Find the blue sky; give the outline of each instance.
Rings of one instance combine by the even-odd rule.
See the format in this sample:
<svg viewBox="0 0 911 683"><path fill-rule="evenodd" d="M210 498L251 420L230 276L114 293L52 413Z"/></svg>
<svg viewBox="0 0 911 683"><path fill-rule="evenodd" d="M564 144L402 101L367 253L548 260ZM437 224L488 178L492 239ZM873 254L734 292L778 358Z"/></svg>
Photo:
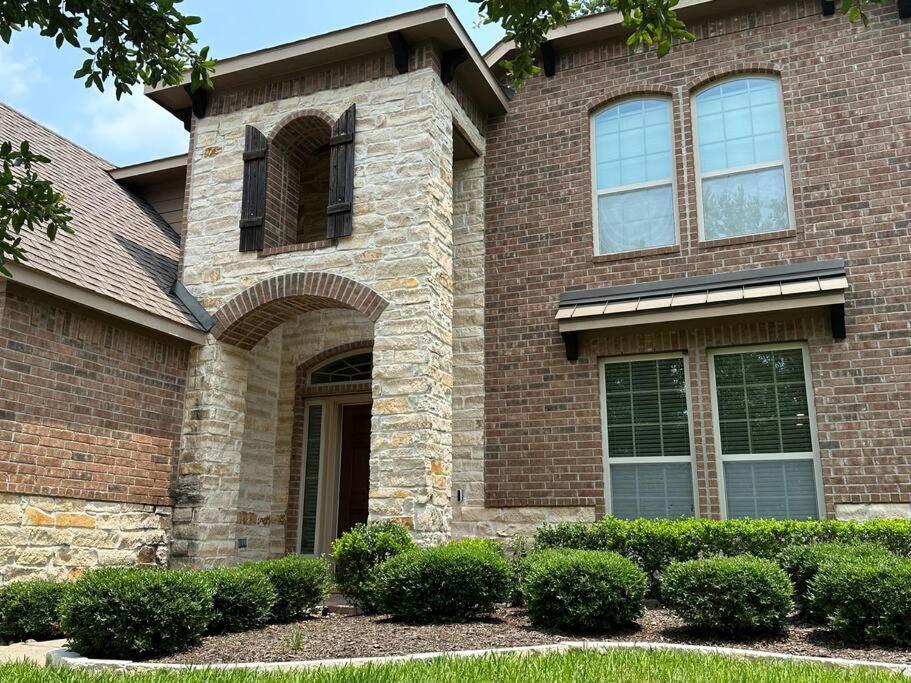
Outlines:
<svg viewBox="0 0 911 683"><path fill-rule="evenodd" d="M72 75L84 59L81 52L66 45L58 51L52 41L31 32L15 33L10 45L0 45L0 99L117 165L124 165L186 151L187 137L180 122L139 93L116 101L110 92L100 93L73 79ZM419 8L431 4L433 0L185 0L180 7L185 14L199 15L203 22L195 29L201 45L209 44L212 57L227 57ZM451 5L481 51L486 51L502 34L498 26L478 26L477 5L465 0L449 0ZM248 11L251 6L256 6L256 13Z"/></svg>

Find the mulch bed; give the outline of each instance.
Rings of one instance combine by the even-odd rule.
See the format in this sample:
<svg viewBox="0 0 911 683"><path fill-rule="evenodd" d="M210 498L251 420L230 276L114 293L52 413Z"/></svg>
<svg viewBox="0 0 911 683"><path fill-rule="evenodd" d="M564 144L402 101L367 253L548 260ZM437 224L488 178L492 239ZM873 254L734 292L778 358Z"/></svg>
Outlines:
<svg viewBox="0 0 911 683"><path fill-rule="evenodd" d="M639 621L639 626L619 633L578 635L557 633L536 629L530 625L523 609L503 608L488 620L454 624L415 625L399 623L384 617L332 614L291 624L270 626L254 631L209 637L192 650L159 660L163 662L203 664L227 662L269 662L413 654L424 652L480 649L547 644L579 639L681 643L735 647L801 655L872 660L911 664L911 650L842 643L824 629L793 622L786 634L744 638L710 637L687 630L676 616L664 609L650 609ZM293 641L299 641L299 648L292 649Z"/></svg>

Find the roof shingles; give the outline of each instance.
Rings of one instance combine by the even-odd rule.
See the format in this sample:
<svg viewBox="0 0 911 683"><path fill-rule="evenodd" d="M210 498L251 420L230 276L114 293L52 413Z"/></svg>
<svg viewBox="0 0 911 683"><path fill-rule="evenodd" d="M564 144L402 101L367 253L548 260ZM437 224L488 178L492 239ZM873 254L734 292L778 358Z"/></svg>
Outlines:
<svg viewBox="0 0 911 683"><path fill-rule="evenodd" d="M33 150L49 157L52 163L40 168L40 173L51 181L71 210L73 234L59 233L53 243L40 231L22 231L22 241L27 260L23 265L177 323L199 328L197 321L170 290L177 276L179 252L179 236L151 207L117 183L108 173L109 163L0 102L0 141L10 140L15 146L22 140L29 140Z"/></svg>

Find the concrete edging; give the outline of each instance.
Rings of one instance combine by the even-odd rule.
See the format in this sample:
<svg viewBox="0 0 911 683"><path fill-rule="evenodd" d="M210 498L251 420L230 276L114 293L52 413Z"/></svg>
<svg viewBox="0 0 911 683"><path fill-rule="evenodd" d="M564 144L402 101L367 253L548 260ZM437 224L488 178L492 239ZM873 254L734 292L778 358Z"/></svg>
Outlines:
<svg viewBox="0 0 911 683"><path fill-rule="evenodd" d="M318 668L322 667L359 666L370 664L388 664L445 657L479 657L484 655L554 653L576 650L606 651L615 649L673 650L738 657L813 663L846 668L865 667L892 671L911 677L911 665L876 661L789 654L747 649L683 644L628 641L565 641L553 644L445 652L430 652L405 655L280 662L228 663L210 664L186 664L141 662L87 658L64 648L60 648L50 651L47 656L47 666L109 671L124 671L220 669L250 669L270 671Z"/></svg>

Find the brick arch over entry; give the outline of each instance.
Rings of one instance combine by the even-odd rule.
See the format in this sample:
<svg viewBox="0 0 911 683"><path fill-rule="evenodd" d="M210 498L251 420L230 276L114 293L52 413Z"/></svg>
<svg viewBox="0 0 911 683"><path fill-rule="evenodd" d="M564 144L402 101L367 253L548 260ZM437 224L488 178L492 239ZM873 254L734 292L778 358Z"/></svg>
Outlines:
<svg viewBox="0 0 911 683"><path fill-rule="evenodd" d="M372 290L346 277L327 273L293 273L267 279L252 286L229 301L215 315L216 323L211 332L219 340L247 350L251 349L277 326L302 313L327 308L340 308L358 311L375 323L389 303Z"/></svg>

